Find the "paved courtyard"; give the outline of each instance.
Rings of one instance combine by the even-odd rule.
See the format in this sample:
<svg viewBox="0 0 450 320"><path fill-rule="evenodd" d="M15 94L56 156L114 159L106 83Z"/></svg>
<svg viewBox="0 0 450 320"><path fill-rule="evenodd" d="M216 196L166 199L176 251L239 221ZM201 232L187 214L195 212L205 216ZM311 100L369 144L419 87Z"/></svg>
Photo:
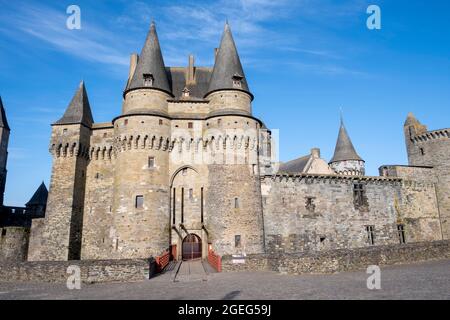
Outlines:
<svg viewBox="0 0 450 320"><path fill-rule="evenodd" d="M83 285L81 290L68 290L64 284L1 283L0 284L0 300L9 299L177 299L222 299L226 300L243 299L350 299L450 299L450 260L445 260L406 265L385 267L381 268L381 290L367 290L366 282L368 275L364 272L349 272L332 275L283 275L271 272L235 273L208 273L202 277L189 277L189 270L196 269L184 267L182 276L178 282L174 271L170 271L151 280L132 283L115 283Z"/></svg>

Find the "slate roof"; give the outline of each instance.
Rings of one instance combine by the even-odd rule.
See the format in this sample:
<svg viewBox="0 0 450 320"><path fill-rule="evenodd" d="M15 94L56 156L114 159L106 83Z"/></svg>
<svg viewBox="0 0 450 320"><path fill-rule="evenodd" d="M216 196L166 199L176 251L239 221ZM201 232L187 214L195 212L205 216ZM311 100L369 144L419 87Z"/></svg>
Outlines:
<svg viewBox="0 0 450 320"><path fill-rule="evenodd" d="M242 77L241 83L242 83L240 90L247 92L251 95L245 76L237 50L231 31L230 26L226 23L224 31L217 54L213 71L209 85L208 92L209 93L219 90L230 89L237 90L233 85L233 77L238 76Z"/></svg>
<svg viewBox="0 0 450 320"><path fill-rule="evenodd" d="M304 172L306 166L312 155L310 154L311 155L304 156L294 160L284 163L280 164L279 172L290 173L300 173Z"/></svg>
<svg viewBox="0 0 450 320"><path fill-rule="evenodd" d="M1 97L0 95L0 127L4 128L8 130L10 130L7 119L5 109L4 109Z"/></svg>
<svg viewBox="0 0 450 320"><path fill-rule="evenodd" d="M44 183L44 181L39 187L32 197L26 205L27 207L31 206L40 205L46 205L48 196L48 191Z"/></svg>
<svg viewBox="0 0 450 320"><path fill-rule="evenodd" d="M337 141L333 158L330 161L330 163L341 161L351 160L355 160L364 161L357 153L348 134L342 120Z"/></svg>
<svg viewBox="0 0 450 320"><path fill-rule="evenodd" d="M151 88L160 90L171 93L169 82L157 34L155 23L152 21L144 46L138 59L136 69L126 90L136 89L144 87L144 74L151 74L153 77L153 84Z"/></svg>
<svg viewBox="0 0 450 320"><path fill-rule="evenodd" d="M212 72L212 68L202 67L194 67L194 76L195 82L191 84L186 84L187 80L186 78L187 68L181 67L171 67L166 69L172 93L176 99L180 99L182 96L182 92L186 87L190 92L190 98L194 98L201 99L205 96L208 90L208 87Z"/></svg>
<svg viewBox="0 0 450 320"><path fill-rule="evenodd" d="M89 127L91 127L94 121L92 116L91 109L88 98L84 83L82 80L76 92L64 114L62 118L54 123L58 125L69 124L83 124Z"/></svg>

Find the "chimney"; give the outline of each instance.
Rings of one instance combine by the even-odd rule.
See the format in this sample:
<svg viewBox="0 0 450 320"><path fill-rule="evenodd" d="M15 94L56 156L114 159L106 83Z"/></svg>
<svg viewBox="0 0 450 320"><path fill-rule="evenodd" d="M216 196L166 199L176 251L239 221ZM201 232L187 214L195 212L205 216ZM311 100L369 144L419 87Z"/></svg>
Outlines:
<svg viewBox="0 0 450 320"><path fill-rule="evenodd" d="M139 57L137 53L132 53L130 57L130 67L129 72L128 85L132 79L133 76L135 72L139 58Z"/></svg>
<svg viewBox="0 0 450 320"><path fill-rule="evenodd" d="M312 150L311 148L311 153L312 157L316 159L319 158L320 158L320 149L318 148L313 148Z"/></svg>
<svg viewBox="0 0 450 320"><path fill-rule="evenodd" d="M187 72L187 84L191 84L195 83L194 65L194 57L193 55L189 55L188 69Z"/></svg>

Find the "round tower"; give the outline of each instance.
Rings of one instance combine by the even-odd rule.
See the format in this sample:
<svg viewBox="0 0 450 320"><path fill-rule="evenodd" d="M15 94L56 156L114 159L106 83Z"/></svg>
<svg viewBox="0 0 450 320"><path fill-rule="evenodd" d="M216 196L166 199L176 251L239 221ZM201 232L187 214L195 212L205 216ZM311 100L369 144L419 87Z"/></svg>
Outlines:
<svg viewBox="0 0 450 320"><path fill-rule="evenodd" d="M333 158L329 162L330 167L338 174L342 175L365 176L365 162L357 153L349 136L342 120L341 119L341 124L334 154Z"/></svg>
<svg viewBox="0 0 450 320"><path fill-rule="evenodd" d="M217 55L206 98L209 102L211 111L206 122L210 136L206 137L211 144L212 149L217 149L215 141L220 141L223 151L219 159L212 157L208 164L208 188L206 198L206 209L205 224L208 230L208 239L213 249L221 255L228 254L244 254L262 253L264 249L261 188L260 184L258 160L258 133L261 125L259 121L252 117L251 103L253 96L250 92L231 32L230 27L226 24L219 49Z"/></svg>
<svg viewBox="0 0 450 320"><path fill-rule="evenodd" d="M169 157L168 153L171 123L168 117L168 104L167 99L172 96L166 71L154 23L152 24L140 57L132 57L130 76L124 95L123 114L113 121L115 138L116 162L114 185L114 202L112 210L114 217L114 225L111 231L113 239L113 251L118 258L146 258L159 255L169 247L169 174Z"/></svg>

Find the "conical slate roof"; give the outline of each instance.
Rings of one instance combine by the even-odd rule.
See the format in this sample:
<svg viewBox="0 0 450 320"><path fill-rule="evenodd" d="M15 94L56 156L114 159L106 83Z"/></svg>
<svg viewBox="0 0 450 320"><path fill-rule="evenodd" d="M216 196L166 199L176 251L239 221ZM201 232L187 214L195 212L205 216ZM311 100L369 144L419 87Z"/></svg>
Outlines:
<svg viewBox="0 0 450 320"><path fill-rule="evenodd" d="M357 153L348 134L344 125L343 121L341 121L341 124L338 137L334 154L333 158L330 161L330 163L341 161L351 160L355 160L364 161Z"/></svg>
<svg viewBox="0 0 450 320"><path fill-rule="evenodd" d="M48 196L48 191L44 183L45 182L43 182L34 194L30 200L26 205L27 207L29 206L42 205L46 205Z"/></svg>
<svg viewBox="0 0 450 320"><path fill-rule="evenodd" d="M144 88L144 75L151 75L153 78L153 83L150 87L154 89L159 89L171 94L170 87L160 46L154 22L152 23L143 48L139 57L135 72L134 73L128 87L127 86L126 91L139 88Z"/></svg>
<svg viewBox="0 0 450 320"><path fill-rule="evenodd" d="M220 90L239 90L247 92L251 95L245 76L237 50L231 31L230 26L226 23L224 31L216 58L212 75L210 81L207 95L212 92ZM241 83L241 88L239 89L233 86L233 77L242 78Z"/></svg>
<svg viewBox="0 0 450 320"><path fill-rule="evenodd" d="M94 121L93 120L92 114L85 86L82 80L65 113L62 118L54 124L60 125L67 124L83 124L89 127L91 127Z"/></svg>
<svg viewBox="0 0 450 320"><path fill-rule="evenodd" d="M5 129L10 130L10 128L7 121L6 113L4 109L1 97L0 95L0 127L1 127Z"/></svg>

